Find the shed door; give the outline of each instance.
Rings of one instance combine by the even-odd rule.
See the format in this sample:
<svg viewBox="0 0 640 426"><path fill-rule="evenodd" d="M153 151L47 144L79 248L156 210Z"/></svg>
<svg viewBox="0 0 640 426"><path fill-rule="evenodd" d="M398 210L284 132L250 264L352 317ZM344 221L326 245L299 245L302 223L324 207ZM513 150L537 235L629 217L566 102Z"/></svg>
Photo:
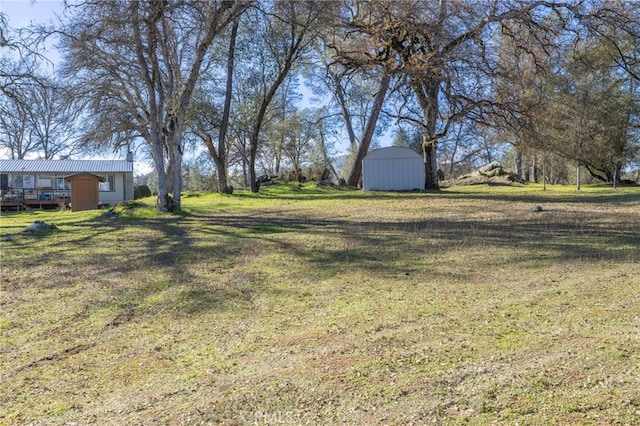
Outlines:
<svg viewBox="0 0 640 426"><path fill-rule="evenodd" d="M72 206L74 211L97 209L98 203L97 183L95 179L90 177L79 176L73 181L72 185L75 186L73 192L76 199L72 201Z"/></svg>

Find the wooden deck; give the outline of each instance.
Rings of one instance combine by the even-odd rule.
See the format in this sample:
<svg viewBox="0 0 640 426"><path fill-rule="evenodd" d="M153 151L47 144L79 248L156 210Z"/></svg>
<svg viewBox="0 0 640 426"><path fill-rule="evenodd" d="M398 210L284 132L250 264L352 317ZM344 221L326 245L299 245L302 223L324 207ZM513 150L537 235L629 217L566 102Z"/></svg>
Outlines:
<svg viewBox="0 0 640 426"><path fill-rule="evenodd" d="M13 200L0 200L0 210L4 211L9 210L16 211L32 209L46 209L67 208L70 201L68 198L59 198L51 200L27 199L21 201Z"/></svg>
<svg viewBox="0 0 640 426"><path fill-rule="evenodd" d="M70 190L64 189L57 190L52 188L14 189L9 188L9 190L4 190L0 191L0 211L11 210L16 211L34 209L49 209L68 208L70 201Z"/></svg>

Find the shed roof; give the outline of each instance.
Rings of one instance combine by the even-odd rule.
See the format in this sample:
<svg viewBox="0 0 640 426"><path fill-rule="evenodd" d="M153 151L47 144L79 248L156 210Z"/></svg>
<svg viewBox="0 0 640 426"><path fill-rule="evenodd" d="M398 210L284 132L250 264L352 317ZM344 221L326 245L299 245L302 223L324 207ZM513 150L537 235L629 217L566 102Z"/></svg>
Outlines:
<svg viewBox="0 0 640 426"><path fill-rule="evenodd" d="M392 159L400 159L415 158L422 159L421 155L415 151L409 148L396 146L391 146L372 150L365 158L365 160Z"/></svg>
<svg viewBox="0 0 640 426"><path fill-rule="evenodd" d="M105 182L105 178L90 173L86 173L82 172L84 173L79 173L68 176L63 179L67 182L71 182L75 179L81 176L87 176L93 178L98 181L103 182Z"/></svg>
<svg viewBox="0 0 640 426"><path fill-rule="evenodd" d="M133 163L125 160L0 160L0 173L62 173L66 174L87 173L133 173Z"/></svg>

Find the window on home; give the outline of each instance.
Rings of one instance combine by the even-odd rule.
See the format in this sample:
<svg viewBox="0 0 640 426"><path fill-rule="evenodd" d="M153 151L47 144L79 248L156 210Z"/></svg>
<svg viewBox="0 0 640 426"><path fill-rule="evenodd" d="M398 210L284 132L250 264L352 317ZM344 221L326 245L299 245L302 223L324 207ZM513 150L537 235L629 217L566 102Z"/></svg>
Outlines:
<svg viewBox="0 0 640 426"><path fill-rule="evenodd" d="M115 191L115 176L113 175L103 175L102 177L106 180L103 182L99 182L99 191L104 192L111 192Z"/></svg>
<svg viewBox="0 0 640 426"><path fill-rule="evenodd" d="M11 175L10 178L9 183L9 187L16 188L23 188L23 176L21 175Z"/></svg>
<svg viewBox="0 0 640 426"><path fill-rule="evenodd" d="M54 181L52 176L40 175L37 179L37 188L48 189L52 189L53 187L53 181Z"/></svg>
<svg viewBox="0 0 640 426"><path fill-rule="evenodd" d="M56 189L59 190L69 190L71 187L70 183L65 181L63 177L57 177L56 180Z"/></svg>
<svg viewBox="0 0 640 426"><path fill-rule="evenodd" d="M22 178L22 182L23 188L27 189L31 189L35 188L35 176L31 175L23 175Z"/></svg>

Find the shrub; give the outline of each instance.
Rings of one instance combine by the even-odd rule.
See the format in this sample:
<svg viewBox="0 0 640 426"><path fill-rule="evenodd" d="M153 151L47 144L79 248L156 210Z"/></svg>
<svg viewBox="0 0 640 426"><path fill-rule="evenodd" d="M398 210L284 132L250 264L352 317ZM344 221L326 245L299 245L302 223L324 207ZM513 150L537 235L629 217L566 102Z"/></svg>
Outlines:
<svg viewBox="0 0 640 426"><path fill-rule="evenodd" d="M146 184L142 184L134 187L134 199L149 197L153 194L152 193L150 189Z"/></svg>

